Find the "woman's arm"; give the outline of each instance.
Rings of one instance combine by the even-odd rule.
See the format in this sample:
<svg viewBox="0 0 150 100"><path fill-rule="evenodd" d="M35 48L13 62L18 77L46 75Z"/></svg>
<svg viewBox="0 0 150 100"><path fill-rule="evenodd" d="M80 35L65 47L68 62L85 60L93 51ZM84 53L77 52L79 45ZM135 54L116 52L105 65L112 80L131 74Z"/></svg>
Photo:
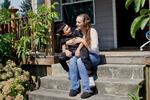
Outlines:
<svg viewBox="0 0 150 100"><path fill-rule="evenodd" d="M91 43L90 48L95 51L99 51L99 44L98 39L98 35L97 31L93 28L91 28L91 36L90 34L91 39Z"/></svg>
<svg viewBox="0 0 150 100"><path fill-rule="evenodd" d="M75 56L78 57L80 56L80 51L81 49L84 45L81 43L80 43L75 53Z"/></svg>

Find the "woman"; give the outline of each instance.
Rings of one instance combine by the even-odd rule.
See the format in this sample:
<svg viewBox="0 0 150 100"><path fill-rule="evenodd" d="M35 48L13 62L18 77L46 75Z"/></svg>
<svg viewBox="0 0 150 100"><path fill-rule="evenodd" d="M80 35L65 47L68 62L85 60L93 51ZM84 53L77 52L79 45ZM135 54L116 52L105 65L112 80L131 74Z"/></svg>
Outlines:
<svg viewBox="0 0 150 100"><path fill-rule="evenodd" d="M70 59L69 70L70 77L71 89L69 95L72 96L76 96L79 92L80 94L80 79L81 77L83 88L83 92L81 96L81 98L87 98L93 95L93 91L91 90L91 86L95 86L95 83L93 77L91 77L89 78L87 71L84 64L83 63L80 57L80 48L81 50L82 46L85 46L91 53L89 54L91 61L96 67L100 60L99 54L98 41L98 36L96 30L90 26L90 17L86 14L82 14L78 16L77 15L76 23L78 30L80 30L84 36L84 38L77 38L75 42L69 41L68 40L67 45L73 45L77 43L81 43L83 44L79 46L81 47L77 49L74 56ZM92 81L92 82L89 81L93 80Z"/></svg>

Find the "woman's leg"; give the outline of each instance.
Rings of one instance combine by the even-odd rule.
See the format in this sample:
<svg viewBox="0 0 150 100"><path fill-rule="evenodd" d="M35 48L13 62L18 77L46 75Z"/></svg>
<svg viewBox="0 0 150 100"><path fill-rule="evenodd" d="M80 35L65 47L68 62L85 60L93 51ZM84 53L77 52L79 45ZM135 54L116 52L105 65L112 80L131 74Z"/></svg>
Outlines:
<svg viewBox="0 0 150 100"><path fill-rule="evenodd" d="M83 92L81 96L81 98L87 98L93 95L93 93L90 88L89 83L89 77L86 69L84 64L81 59L80 57L77 61L78 68L79 70L79 74L81 78L83 87Z"/></svg>
<svg viewBox="0 0 150 100"><path fill-rule="evenodd" d="M69 70L70 80L71 88L70 86L71 90L77 90L77 92L80 87L80 84L79 73L77 65L77 57L73 56L70 60L69 65Z"/></svg>
<svg viewBox="0 0 150 100"><path fill-rule="evenodd" d="M92 54L90 53L89 55L91 62L94 67L98 65L100 62L100 56L98 55Z"/></svg>
<svg viewBox="0 0 150 100"><path fill-rule="evenodd" d="M94 73L93 71L94 78L93 80L93 77L89 77L89 81L90 87L93 92L93 94L97 94L98 92L94 79L95 80L97 79L97 66L100 62L100 56L98 55L93 54L89 54L89 56L93 66L93 69Z"/></svg>

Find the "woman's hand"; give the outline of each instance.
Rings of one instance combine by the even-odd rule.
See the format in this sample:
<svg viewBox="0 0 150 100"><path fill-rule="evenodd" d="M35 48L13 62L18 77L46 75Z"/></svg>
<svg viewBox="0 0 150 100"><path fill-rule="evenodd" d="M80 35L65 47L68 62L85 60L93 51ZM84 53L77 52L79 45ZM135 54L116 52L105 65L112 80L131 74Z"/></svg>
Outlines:
<svg viewBox="0 0 150 100"><path fill-rule="evenodd" d="M82 38L78 37L76 37L74 41L76 43L80 43L84 40Z"/></svg>
<svg viewBox="0 0 150 100"><path fill-rule="evenodd" d="M75 53L76 58L77 57L80 57L80 50L78 48Z"/></svg>
<svg viewBox="0 0 150 100"><path fill-rule="evenodd" d="M75 39L73 39L75 38L71 39L67 41L66 40L66 45L75 45L74 42L75 44Z"/></svg>
<svg viewBox="0 0 150 100"><path fill-rule="evenodd" d="M67 57L71 57L72 56L72 52L68 50L65 50L65 53Z"/></svg>

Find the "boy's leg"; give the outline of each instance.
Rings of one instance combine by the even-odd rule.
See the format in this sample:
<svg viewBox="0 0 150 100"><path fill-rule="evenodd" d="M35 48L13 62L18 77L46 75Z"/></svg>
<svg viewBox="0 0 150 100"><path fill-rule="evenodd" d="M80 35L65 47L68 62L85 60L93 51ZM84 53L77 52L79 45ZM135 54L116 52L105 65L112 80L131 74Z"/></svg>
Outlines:
<svg viewBox="0 0 150 100"><path fill-rule="evenodd" d="M86 49L88 48L82 47L80 51L80 57L86 68L88 73L89 77L92 76L93 76L93 66L90 60L89 55L89 51Z"/></svg>
<svg viewBox="0 0 150 100"><path fill-rule="evenodd" d="M62 66L65 71L69 72L69 68L67 62L65 62L71 58L67 57L65 53L63 52L59 54L58 57L59 62Z"/></svg>

